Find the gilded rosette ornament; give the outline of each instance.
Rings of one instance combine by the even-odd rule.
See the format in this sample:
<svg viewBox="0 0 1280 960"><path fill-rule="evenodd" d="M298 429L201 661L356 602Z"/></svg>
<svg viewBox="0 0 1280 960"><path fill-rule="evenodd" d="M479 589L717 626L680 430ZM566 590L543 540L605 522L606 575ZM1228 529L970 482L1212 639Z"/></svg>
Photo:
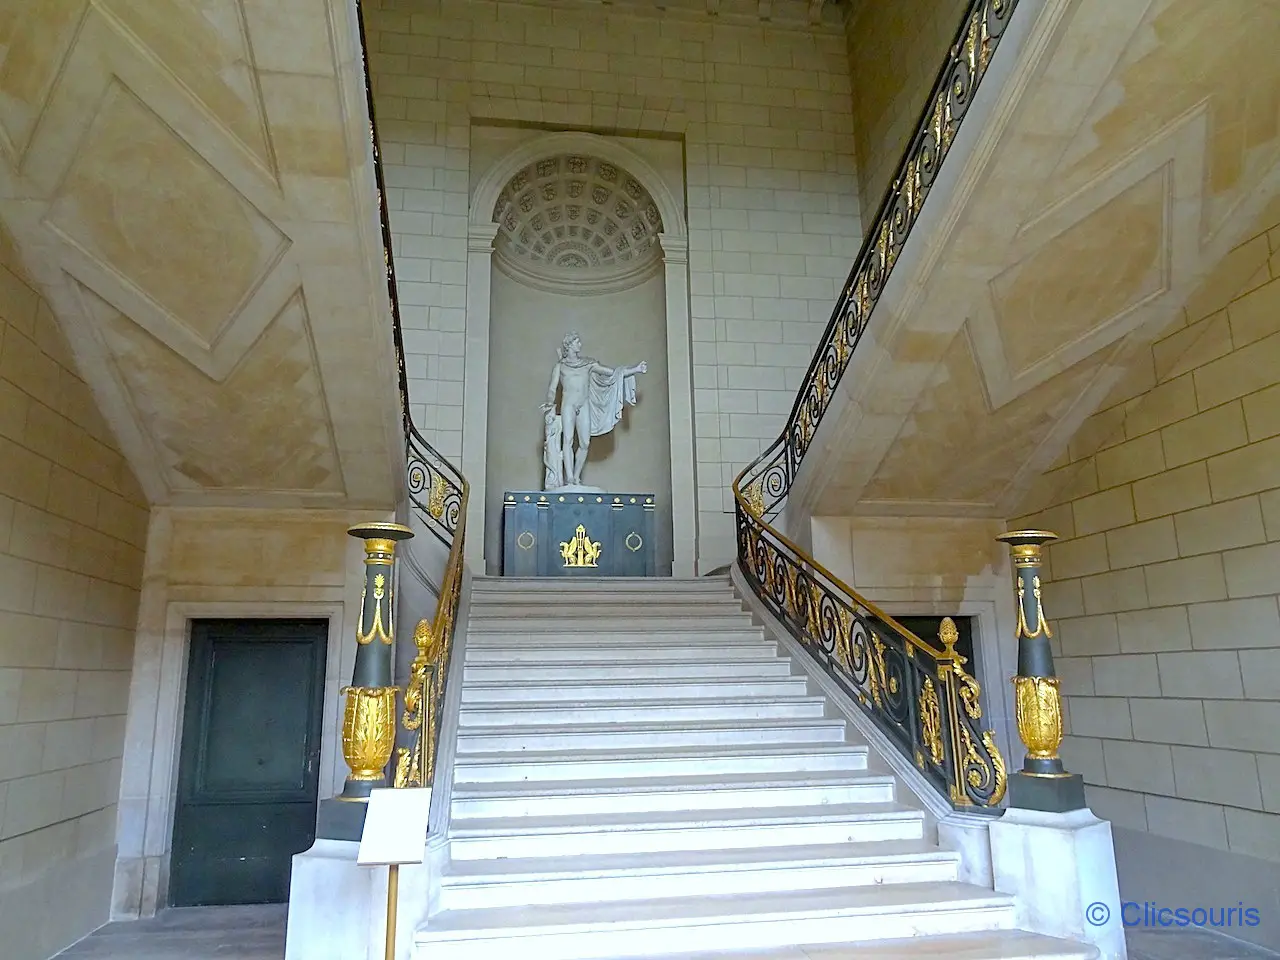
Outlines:
<svg viewBox="0 0 1280 960"><path fill-rule="evenodd" d="M387 785L385 771L394 750L396 733L396 692L393 673L394 627L394 568L396 543L414 536L409 527L395 523L369 523L350 527L348 534L364 541L366 577L361 595L359 620L356 629L357 652L351 685L345 691L346 698L343 729L344 758L351 770L341 796L352 801L366 799L373 788Z"/></svg>

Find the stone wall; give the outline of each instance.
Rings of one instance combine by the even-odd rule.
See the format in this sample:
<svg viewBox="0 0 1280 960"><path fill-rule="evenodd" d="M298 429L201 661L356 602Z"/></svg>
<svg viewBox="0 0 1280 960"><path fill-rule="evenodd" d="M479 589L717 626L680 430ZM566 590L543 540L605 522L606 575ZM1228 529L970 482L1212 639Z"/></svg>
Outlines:
<svg viewBox="0 0 1280 960"><path fill-rule="evenodd" d="M854 141L858 163L857 176L865 222L874 216L924 107L927 98L968 5L967 0L895 0L891 3L861 2L845 26L851 82L856 94L852 100Z"/></svg>
<svg viewBox="0 0 1280 960"><path fill-rule="evenodd" d="M1270 887L1280 871L1280 722L1280 542L1280 230L1279 226L1255 236L1232 252L1190 301L1179 324L1144 352L1133 374L1083 427L1060 463L1045 479L1049 508L1015 523L1057 531L1064 539L1048 548L1047 611L1059 630L1055 641L1070 727L1062 752L1068 768L1084 773L1092 809L1118 826L1191 845L1189 877L1217 878L1213 849L1272 862ZM1161 854L1145 852L1154 874L1171 867ZM1237 864L1222 868L1235 878L1261 876ZM1149 885L1125 895L1150 898L1158 890Z"/></svg>
<svg viewBox="0 0 1280 960"><path fill-rule="evenodd" d="M466 334L466 280L469 148L474 125L509 124L678 139L684 144L689 256L700 556L703 571L733 556L730 481L779 432L860 241L845 42L838 29L731 25L706 17L664 18L527 4L426 0L382 0L365 4L370 63L386 171L414 416L429 440L450 458L460 457Z"/></svg>
<svg viewBox="0 0 1280 960"><path fill-rule="evenodd" d="M12 960L42 960L106 922L114 854L117 800L136 617L148 519L146 501L76 368L53 314L27 281L6 238L0 237L0 929L5 930L3 955Z"/></svg>

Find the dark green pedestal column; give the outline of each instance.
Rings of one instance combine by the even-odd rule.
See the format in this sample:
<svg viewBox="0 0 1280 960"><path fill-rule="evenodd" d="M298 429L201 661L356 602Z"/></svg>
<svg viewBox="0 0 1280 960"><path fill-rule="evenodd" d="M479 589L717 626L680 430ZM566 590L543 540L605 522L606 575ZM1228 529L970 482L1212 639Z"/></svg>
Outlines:
<svg viewBox="0 0 1280 960"><path fill-rule="evenodd" d="M350 769L341 797L346 800L365 800L374 788L388 786L386 771L394 749L396 726L397 689L394 683L394 610L393 579L396 542L414 536L408 527L394 523L371 523L350 527L348 534L365 541L366 576L361 601L360 622L357 631L357 651L351 686L346 688L343 730L343 755Z"/></svg>
<svg viewBox="0 0 1280 960"><path fill-rule="evenodd" d="M1010 545L1017 578L1018 610L1018 675L1013 678L1016 697L1016 716L1019 735L1027 749L1023 767L1009 777L1009 801L1011 807L1053 812L1063 812L1084 808L1085 801L1082 775L1067 773L1058 754L1063 732L1059 682L1055 672L1050 641L1052 635L1042 609L1040 572L1043 545L1057 539L1055 534L1045 531L1013 531L997 538Z"/></svg>

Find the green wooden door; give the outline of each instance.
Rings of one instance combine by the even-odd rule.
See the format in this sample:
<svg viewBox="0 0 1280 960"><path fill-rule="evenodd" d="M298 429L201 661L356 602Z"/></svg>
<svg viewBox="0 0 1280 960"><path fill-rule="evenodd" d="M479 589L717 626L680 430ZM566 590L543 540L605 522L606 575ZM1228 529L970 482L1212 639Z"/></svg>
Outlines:
<svg viewBox="0 0 1280 960"><path fill-rule="evenodd" d="M328 624L323 620L202 620L193 622L182 736L170 877L169 903L174 906L281 902L287 900L292 855L311 847L315 835L320 739Z"/></svg>

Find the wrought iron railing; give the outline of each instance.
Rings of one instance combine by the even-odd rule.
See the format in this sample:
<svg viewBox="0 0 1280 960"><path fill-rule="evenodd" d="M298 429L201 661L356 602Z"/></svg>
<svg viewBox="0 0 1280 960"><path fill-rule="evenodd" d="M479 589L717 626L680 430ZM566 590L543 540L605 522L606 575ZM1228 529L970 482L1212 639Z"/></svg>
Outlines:
<svg viewBox="0 0 1280 960"><path fill-rule="evenodd" d="M811 363L781 436L740 473L733 484L739 563L753 590L798 640L845 687L898 746L958 805L996 806L1004 796L1005 764L989 731L983 729L979 687L946 637L936 646L916 637L815 561L768 522L782 510L801 463L826 412L977 89L1017 5L1017 0L972 0L936 80L916 130L862 246Z"/></svg>
<svg viewBox="0 0 1280 960"><path fill-rule="evenodd" d="M758 517L746 510L740 501L736 517L740 566L749 584L773 614L827 672L869 714L894 743L956 806L996 806L1004 798L1007 782L1005 763L990 731L984 728L979 682L965 670L966 659L955 650L958 634L953 620L944 619L937 646L920 639L863 598Z"/></svg>
<svg viewBox="0 0 1280 960"><path fill-rule="evenodd" d="M398 382L406 449L406 480L409 499L416 515L433 535L449 549L434 616L420 620L414 634L416 653L405 689L401 726L411 734L411 745L398 750L394 783L396 787L430 785L438 748L439 718L443 703L465 566L463 557L469 485L464 476L419 433L412 419L391 229L373 93L369 80L368 51L361 0L355 0L370 126L369 130L378 198L381 233L397 363Z"/></svg>
<svg viewBox="0 0 1280 960"><path fill-rule="evenodd" d="M417 651L406 688L402 726L413 735L412 745L399 749L395 781L397 787L430 785L435 771L446 684L462 588L464 566L462 552L464 542L468 493L464 482L459 508L459 518L434 616L431 620L421 619L415 630L414 640Z"/></svg>
<svg viewBox="0 0 1280 960"><path fill-rule="evenodd" d="M430 445L415 428L411 420L405 419L407 482L408 495L416 513L433 535L446 545L452 546L461 536L468 484L462 474Z"/></svg>

